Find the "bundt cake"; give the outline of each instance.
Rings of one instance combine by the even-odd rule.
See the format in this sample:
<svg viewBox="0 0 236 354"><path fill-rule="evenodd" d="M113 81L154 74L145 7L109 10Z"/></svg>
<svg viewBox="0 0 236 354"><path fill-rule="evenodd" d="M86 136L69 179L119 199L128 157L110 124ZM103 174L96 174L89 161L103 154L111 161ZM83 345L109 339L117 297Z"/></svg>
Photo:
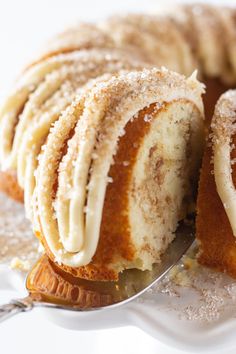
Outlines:
<svg viewBox="0 0 236 354"><path fill-rule="evenodd" d="M159 262L161 255L173 239L178 223L193 211L200 163L204 146L204 132L207 133L217 99L229 88L234 88L236 81L236 36L235 9L196 4L180 6L177 10L164 15L142 15L116 16L97 24L81 24L60 34L48 43L40 54L24 71L0 111L0 188L16 199L24 202L27 217L32 220L34 232L44 246L47 255L40 264L53 265L70 276L96 280L117 280L120 272L127 268L151 269L153 263ZM210 135L203 161L199 190L197 212L197 236L200 248L199 259L201 263L226 271L234 275L234 196L230 172L230 158L219 157L220 153L233 150L231 144L234 95L231 91L221 97L216 107L210 130ZM204 124L202 96L204 88L192 73L197 69L199 78L206 86L204 102L206 120ZM222 218L215 220L217 207L223 220L220 227L215 230ZM230 140L224 151L226 131Z"/></svg>

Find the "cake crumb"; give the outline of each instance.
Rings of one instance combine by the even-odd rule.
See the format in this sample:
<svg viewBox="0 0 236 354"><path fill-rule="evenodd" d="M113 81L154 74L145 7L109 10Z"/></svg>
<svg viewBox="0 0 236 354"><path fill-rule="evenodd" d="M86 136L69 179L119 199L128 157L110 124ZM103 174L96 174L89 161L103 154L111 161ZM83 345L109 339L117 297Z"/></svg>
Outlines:
<svg viewBox="0 0 236 354"><path fill-rule="evenodd" d="M10 266L11 269L18 270L26 272L30 270L31 266L30 267L30 262L27 260L23 260L18 257L14 257L11 261Z"/></svg>

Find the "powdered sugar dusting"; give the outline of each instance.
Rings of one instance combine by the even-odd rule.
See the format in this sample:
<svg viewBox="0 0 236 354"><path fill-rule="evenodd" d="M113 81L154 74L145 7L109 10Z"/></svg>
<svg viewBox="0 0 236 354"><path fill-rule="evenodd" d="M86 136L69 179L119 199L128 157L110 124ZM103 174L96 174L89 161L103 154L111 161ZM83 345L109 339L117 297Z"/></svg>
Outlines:
<svg viewBox="0 0 236 354"><path fill-rule="evenodd" d="M179 264L172 269L160 284L152 288L141 298L141 302L154 302L157 313L162 298L166 305L164 310L174 312L180 320L202 323L210 323L218 321L230 314L231 318L236 316L236 285L235 280L222 273L216 272L200 265L196 262L197 247L193 246L182 259Z"/></svg>
<svg viewBox="0 0 236 354"><path fill-rule="evenodd" d="M33 235L29 222L25 218L23 205L17 203L11 200L0 193L0 264L5 264L10 265L14 259L18 259L23 262L27 262L31 267L39 256L38 247L39 247L39 243Z"/></svg>

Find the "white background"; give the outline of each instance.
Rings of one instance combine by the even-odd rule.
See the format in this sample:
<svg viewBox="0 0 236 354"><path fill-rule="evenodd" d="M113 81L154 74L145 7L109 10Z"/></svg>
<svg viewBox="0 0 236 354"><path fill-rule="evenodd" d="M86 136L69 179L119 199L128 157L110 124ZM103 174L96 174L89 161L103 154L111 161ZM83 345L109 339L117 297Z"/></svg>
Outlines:
<svg viewBox="0 0 236 354"><path fill-rule="evenodd" d="M113 13L129 11L143 11L154 12L160 5L165 5L170 1L145 0L38 0L0 0L0 98L5 95L15 77L47 38L65 26L80 20L94 20ZM130 327L100 331L77 332L60 328L48 322L38 310L34 310L33 312L17 316L0 325L0 354L26 354L30 353L39 354L49 353L64 354L70 353L95 354L116 354L120 353L129 354L134 353L176 354L181 352L172 348L168 348L134 327ZM236 1L226 1L230 4L236 5ZM4 296L0 292L0 303ZM213 1L222 3L224 1ZM223 353L229 354L234 352Z"/></svg>

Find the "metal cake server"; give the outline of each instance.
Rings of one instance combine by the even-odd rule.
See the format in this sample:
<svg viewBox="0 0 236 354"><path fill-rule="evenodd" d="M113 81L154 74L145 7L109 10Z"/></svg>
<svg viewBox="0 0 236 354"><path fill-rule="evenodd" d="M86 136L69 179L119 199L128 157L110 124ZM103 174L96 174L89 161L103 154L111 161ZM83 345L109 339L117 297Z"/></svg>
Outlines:
<svg viewBox="0 0 236 354"><path fill-rule="evenodd" d="M135 269L127 270L122 273L117 282L89 282L93 287L93 291L111 296L112 301L109 305L100 307L82 308L66 305L61 305L43 301L36 301L30 293L27 297L20 299L16 299L7 304L0 306L0 322L18 313L25 312L34 308L35 307L46 307L56 309L61 309L71 311L85 312L98 311L104 311L108 309L121 306L139 297L152 286L158 283L181 258L192 244L195 238L194 233L195 235L193 223L188 224L190 225L183 224L177 229L175 238L161 258L161 263L154 265L152 271L142 271Z"/></svg>

